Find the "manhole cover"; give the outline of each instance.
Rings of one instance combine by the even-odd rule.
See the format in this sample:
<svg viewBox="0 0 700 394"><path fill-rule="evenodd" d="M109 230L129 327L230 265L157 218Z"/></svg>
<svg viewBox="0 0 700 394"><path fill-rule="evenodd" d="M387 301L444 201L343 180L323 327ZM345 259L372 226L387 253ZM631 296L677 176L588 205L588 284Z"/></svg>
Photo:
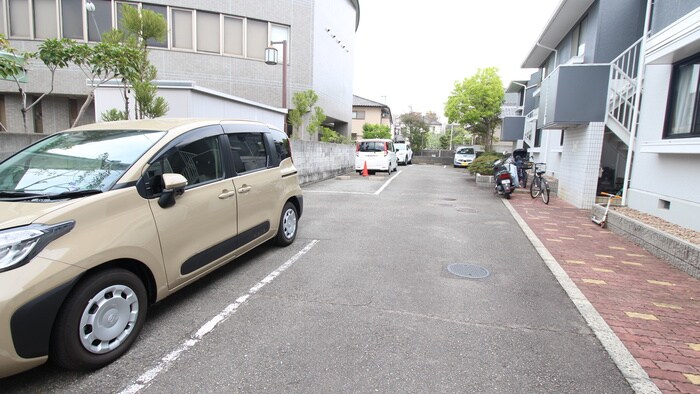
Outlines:
<svg viewBox="0 0 700 394"><path fill-rule="evenodd" d="M480 279L488 277L490 274L488 270L484 268L479 266L466 264L456 263L457 264L452 264L447 267L448 271L453 274L460 277L474 279Z"/></svg>

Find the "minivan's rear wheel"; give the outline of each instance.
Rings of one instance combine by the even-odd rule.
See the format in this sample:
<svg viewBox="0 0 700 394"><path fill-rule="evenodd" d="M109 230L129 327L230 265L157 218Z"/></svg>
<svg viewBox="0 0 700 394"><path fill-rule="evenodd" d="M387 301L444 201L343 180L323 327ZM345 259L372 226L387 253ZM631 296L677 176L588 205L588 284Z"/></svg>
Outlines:
<svg viewBox="0 0 700 394"><path fill-rule="evenodd" d="M275 243L281 246L288 246L294 242L297 232L297 223L298 217L297 210L294 204L290 202L287 202L282 211L277 235L275 239Z"/></svg>
<svg viewBox="0 0 700 394"><path fill-rule="evenodd" d="M91 370L100 368L114 361L126 352L134 342L143 325L148 307L146 290L141 280L132 272L121 269L110 269L89 275L78 283L66 300L57 318L52 336L50 357L53 362L65 368L80 370Z"/></svg>

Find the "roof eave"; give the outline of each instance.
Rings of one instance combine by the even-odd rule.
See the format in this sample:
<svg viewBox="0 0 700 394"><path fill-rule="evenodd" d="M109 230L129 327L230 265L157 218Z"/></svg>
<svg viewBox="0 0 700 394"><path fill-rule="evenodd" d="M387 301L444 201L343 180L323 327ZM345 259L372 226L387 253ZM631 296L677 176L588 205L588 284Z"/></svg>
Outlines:
<svg viewBox="0 0 700 394"><path fill-rule="evenodd" d="M523 68L539 68L544 62L552 51L542 47L554 48L559 44L574 25L586 12L596 0L562 0L524 61L521 66Z"/></svg>

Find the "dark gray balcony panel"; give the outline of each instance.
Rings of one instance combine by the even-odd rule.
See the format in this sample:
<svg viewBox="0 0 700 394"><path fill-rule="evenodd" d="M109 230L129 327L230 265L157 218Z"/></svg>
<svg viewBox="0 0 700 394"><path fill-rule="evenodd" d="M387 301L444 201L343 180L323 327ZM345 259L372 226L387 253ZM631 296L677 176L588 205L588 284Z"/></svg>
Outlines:
<svg viewBox="0 0 700 394"><path fill-rule="evenodd" d="M524 116L507 116L502 119L502 132L501 141L515 141L523 139L524 130L525 118Z"/></svg>
<svg viewBox="0 0 700 394"><path fill-rule="evenodd" d="M606 102L610 69L610 65L566 65L556 69L542 82L540 94L540 108L538 120L538 128L549 129L559 129L596 122L604 122L606 114Z"/></svg>

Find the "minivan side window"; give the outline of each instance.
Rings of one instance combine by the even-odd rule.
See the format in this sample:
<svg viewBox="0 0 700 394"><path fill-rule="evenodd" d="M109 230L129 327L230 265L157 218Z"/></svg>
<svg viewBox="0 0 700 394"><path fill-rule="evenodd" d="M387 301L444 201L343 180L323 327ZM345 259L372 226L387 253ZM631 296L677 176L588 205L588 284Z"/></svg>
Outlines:
<svg viewBox="0 0 700 394"><path fill-rule="evenodd" d="M232 133L228 134L229 141L235 169L238 174L266 168L268 165L268 156L263 133Z"/></svg>
<svg viewBox="0 0 700 394"><path fill-rule="evenodd" d="M273 139L274 143L275 151L276 149L280 162L287 158L291 158L291 153L290 144L289 140L286 134L276 130L271 130L271 135Z"/></svg>
<svg viewBox="0 0 700 394"><path fill-rule="evenodd" d="M197 185L214 180L222 179L224 175L223 162L221 156L220 141L218 136L211 136L174 148L162 158L151 165L147 171L152 194L157 194L162 192L162 185L156 180L161 175L165 173L175 173L183 175L188 180L188 188Z"/></svg>

